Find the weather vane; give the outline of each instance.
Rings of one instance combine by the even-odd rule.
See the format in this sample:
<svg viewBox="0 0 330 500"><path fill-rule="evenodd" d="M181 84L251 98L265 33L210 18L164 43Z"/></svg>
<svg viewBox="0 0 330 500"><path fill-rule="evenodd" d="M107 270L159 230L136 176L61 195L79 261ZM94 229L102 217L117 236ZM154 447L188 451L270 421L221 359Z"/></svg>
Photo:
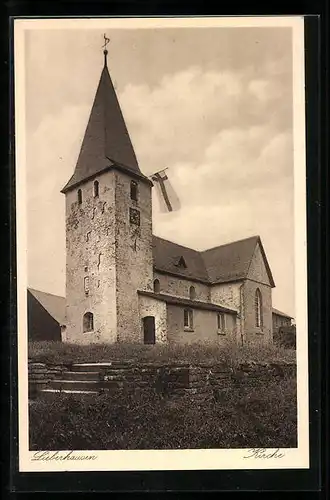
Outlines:
<svg viewBox="0 0 330 500"><path fill-rule="evenodd" d="M104 45L102 45L102 48L104 48L104 52L103 50L104 56L104 65L107 66L107 59L108 49L107 51L106 47L110 41L109 37L108 39L105 33L104 35Z"/></svg>
<svg viewBox="0 0 330 500"><path fill-rule="evenodd" d="M106 34L104 34L104 45L101 47L104 48L106 50L107 50L106 47L110 41L110 39L106 37Z"/></svg>

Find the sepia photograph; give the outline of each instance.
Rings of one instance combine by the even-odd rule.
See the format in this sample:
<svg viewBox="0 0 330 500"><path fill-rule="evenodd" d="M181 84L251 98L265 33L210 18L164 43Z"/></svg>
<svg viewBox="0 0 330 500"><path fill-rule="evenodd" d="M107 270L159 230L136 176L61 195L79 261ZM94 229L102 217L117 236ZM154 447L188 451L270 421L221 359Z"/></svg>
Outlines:
<svg viewBox="0 0 330 500"><path fill-rule="evenodd" d="M21 471L264 468L308 468L308 406L304 87L304 40L303 17L264 18L36 19L15 21L16 200L17 212L18 320L20 464Z"/></svg>

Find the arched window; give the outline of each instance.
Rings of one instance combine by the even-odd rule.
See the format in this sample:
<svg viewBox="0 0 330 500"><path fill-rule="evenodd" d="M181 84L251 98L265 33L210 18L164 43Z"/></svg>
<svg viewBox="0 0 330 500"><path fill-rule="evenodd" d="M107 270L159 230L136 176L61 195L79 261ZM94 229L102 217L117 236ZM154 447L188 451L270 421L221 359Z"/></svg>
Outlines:
<svg viewBox="0 0 330 500"><path fill-rule="evenodd" d="M82 204L82 190L80 189L79 188L77 192L78 204Z"/></svg>
<svg viewBox="0 0 330 500"><path fill-rule="evenodd" d="M94 327L93 320L93 314L90 312L86 312L83 317L83 330L84 334L86 332L93 331Z"/></svg>
<svg viewBox="0 0 330 500"><path fill-rule="evenodd" d="M262 319L262 298L260 290L259 291L259 287L256 291L255 296L255 321L256 327L261 328L262 328L263 324Z"/></svg>
<svg viewBox="0 0 330 500"><path fill-rule="evenodd" d="M158 279L155 279L154 282L154 291L155 293L159 293L160 291L160 283Z"/></svg>
<svg viewBox="0 0 330 500"><path fill-rule="evenodd" d="M196 291L194 286L191 286L189 290L189 295L191 300L194 300L196 297Z"/></svg>
<svg viewBox="0 0 330 500"><path fill-rule="evenodd" d="M96 179L94 182L94 197L98 197L99 195L99 183Z"/></svg>
<svg viewBox="0 0 330 500"><path fill-rule="evenodd" d="M132 200L137 201L138 199L138 186L136 182L135 181L131 181L130 186L130 196Z"/></svg>

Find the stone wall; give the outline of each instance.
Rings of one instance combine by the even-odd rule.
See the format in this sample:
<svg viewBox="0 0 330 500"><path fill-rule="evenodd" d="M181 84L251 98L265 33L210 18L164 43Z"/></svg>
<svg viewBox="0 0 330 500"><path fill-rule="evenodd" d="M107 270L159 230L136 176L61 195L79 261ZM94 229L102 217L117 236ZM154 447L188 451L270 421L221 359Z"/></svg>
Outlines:
<svg viewBox="0 0 330 500"><path fill-rule="evenodd" d="M132 178L124 173L113 170L101 174L79 186L82 192L82 204L78 203L77 188L66 193L66 328L63 334L63 341L85 344L98 342L113 343L117 341L141 342L141 333L137 289L153 291L152 225L151 185L138 181L138 197L137 201L130 199L130 185ZM83 317L86 312L93 313L94 327L92 331L83 333ZM138 223L132 223L130 210L138 211L140 219ZM93 197L93 185L96 179L99 183L99 196ZM86 278L88 282L88 292L85 287Z"/></svg>
<svg viewBox="0 0 330 500"><path fill-rule="evenodd" d="M169 343L177 343L188 344L196 342L212 342L224 344L228 341L233 341L236 337L236 320L234 315L230 314L225 314L226 328L225 334L218 335L217 322L217 312L192 308L193 312L193 330L184 329L184 306L167 305L167 311L168 339Z"/></svg>
<svg viewBox="0 0 330 500"><path fill-rule="evenodd" d="M167 343L167 307L165 302L160 300L155 299L150 297L139 295L139 314L141 325L141 342L143 342L143 318L147 316L155 316L155 337L156 343Z"/></svg>
<svg viewBox="0 0 330 500"><path fill-rule="evenodd" d="M198 300L206 302L210 302L210 287L211 286L194 281L181 277L170 276L162 273L154 272L154 279L158 279L160 284L160 293L163 293L180 297L188 299L190 298L190 287L193 286L195 290L195 300Z"/></svg>
<svg viewBox="0 0 330 500"><path fill-rule="evenodd" d="M116 244L116 287L117 309L117 337L120 342L143 342L143 336L141 339L141 320L139 314L139 301L137 290L153 291L153 264L152 241L152 217L151 186L145 182L137 181L138 197L137 201L130 199L130 185L133 178L121 172L116 172L115 206L116 214L116 234L115 238ZM130 217L130 210L138 210L140 219L139 224L133 223Z"/></svg>
<svg viewBox="0 0 330 500"><path fill-rule="evenodd" d="M77 193L78 189L74 189L66 193L66 319L66 328L62 340L72 343L86 344L94 342L115 342L117 321L116 314L116 286L115 263L116 243L115 224L115 171L109 171L79 186L82 192L82 204L78 203ZM94 317L94 330L89 332L83 332L83 315L87 312L91 312ZM94 179L99 181L99 197L93 197L93 189ZM88 277L88 293L85 292L84 281Z"/></svg>
<svg viewBox="0 0 330 500"><path fill-rule="evenodd" d="M244 343L253 343L268 344L272 343L272 290L270 286L261 284L249 279L244 282ZM255 298L257 288L260 290L262 298L262 318L263 328L256 327Z"/></svg>
<svg viewBox="0 0 330 500"><path fill-rule="evenodd" d="M260 382L292 377L296 377L296 365L292 363L252 363L242 364L235 369L230 368L226 365L206 363L193 365L181 363L176 364L140 363L114 361L106 366L96 365L94 371L89 371L89 375L97 375L93 378L89 377L88 387L92 390L100 392L110 390L140 390L144 388L152 388L157 392L164 395L192 395L198 399L212 395L217 398L221 398L221 394L242 384L256 387ZM29 397L35 397L39 389L59 387L65 388L65 384L79 384L80 379L82 387L87 384L79 376L77 381L72 375L77 375L78 365L67 366L49 365L29 361Z"/></svg>

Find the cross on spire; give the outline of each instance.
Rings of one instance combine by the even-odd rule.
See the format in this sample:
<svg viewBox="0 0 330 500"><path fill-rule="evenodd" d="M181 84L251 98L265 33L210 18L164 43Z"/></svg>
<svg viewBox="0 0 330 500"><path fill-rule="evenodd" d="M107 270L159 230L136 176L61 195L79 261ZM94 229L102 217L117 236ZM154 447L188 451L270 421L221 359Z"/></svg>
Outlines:
<svg viewBox="0 0 330 500"><path fill-rule="evenodd" d="M106 48L111 39L107 38L106 34L103 35L104 39L104 43L102 46L102 48L104 48L103 54L104 52L104 65L107 66L107 58L108 50Z"/></svg>

